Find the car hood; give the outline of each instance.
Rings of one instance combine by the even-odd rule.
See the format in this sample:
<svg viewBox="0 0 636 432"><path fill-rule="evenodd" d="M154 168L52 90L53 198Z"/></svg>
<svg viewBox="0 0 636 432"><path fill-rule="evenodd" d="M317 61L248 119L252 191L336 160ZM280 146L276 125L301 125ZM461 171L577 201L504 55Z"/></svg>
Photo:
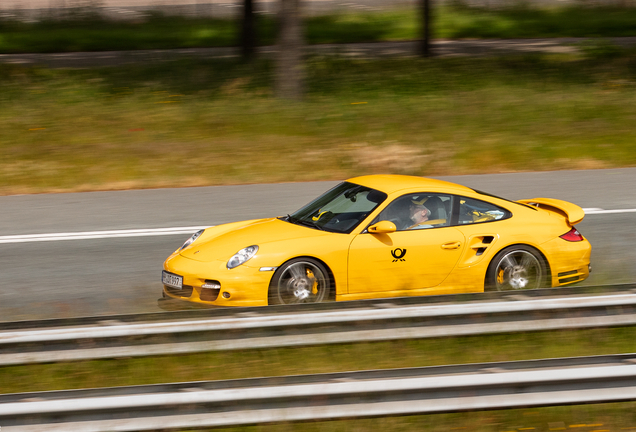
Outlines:
<svg viewBox="0 0 636 432"><path fill-rule="evenodd" d="M250 221L245 224L240 224L235 228L228 231L222 226L209 228L213 237L204 238L201 242L196 242L190 247L180 253L184 257L198 261L207 262L217 260L225 261L241 249L253 245L261 247L265 244L303 238L312 238L325 236L331 233L307 227L293 224L277 218ZM214 236L214 229L219 229L221 233Z"/></svg>

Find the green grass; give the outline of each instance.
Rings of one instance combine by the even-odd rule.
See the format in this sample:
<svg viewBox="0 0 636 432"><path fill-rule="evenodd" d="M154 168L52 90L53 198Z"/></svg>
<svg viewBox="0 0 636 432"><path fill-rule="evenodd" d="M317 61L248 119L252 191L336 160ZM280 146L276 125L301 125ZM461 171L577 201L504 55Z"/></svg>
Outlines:
<svg viewBox="0 0 636 432"><path fill-rule="evenodd" d="M636 35L636 9L615 7L591 7L574 5L561 7L533 8L527 4L494 10L465 7L456 7L447 12L442 10L438 19L439 37L462 38L470 37L485 38L523 38L546 37L615 37Z"/></svg>
<svg viewBox="0 0 636 432"><path fill-rule="evenodd" d="M612 404L538 408L529 408L506 410L427 415L421 415L330 421L314 421L302 423L288 423L229 428L212 429L216 432L347 432L370 432L374 431L399 432L405 431L424 432L538 432L560 431L581 432L620 432L632 431L636 429L636 403L619 403Z"/></svg>
<svg viewBox="0 0 636 432"><path fill-rule="evenodd" d="M636 166L636 54L598 44L588 47L586 56L513 56L493 58L355 60L332 57L314 57L307 61L308 98L300 104L272 98L272 63L265 61L247 64L232 60L190 60L88 70L56 70L9 65L0 65L0 190L2 194L336 179L369 173L396 173L432 175Z"/></svg>
<svg viewBox="0 0 636 432"><path fill-rule="evenodd" d="M577 356L628 353L636 351L636 327L613 328L505 334L481 336L307 347L253 350L234 352L215 352L186 355L71 362L54 364L0 367L1 393L161 383L336 372L358 370L411 367ZM373 425L382 425L382 430L399 431L447 431L465 427L469 431L495 431L516 430L521 427L547 431L549 423L565 423L565 427L578 424L596 424L595 429L580 428L576 431L604 430L598 424L625 427L636 427L635 403L621 403L604 405L540 408L425 416L410 416L368 420L350 420L221 429L226 430L271 431L287 430L332 431L371 430Z"/></svg>
<svg viewBox="0 0 636 432"><path fill-rule="evenodd" d="M218 46L229 46L235 44L237 37L236 25L231 20L215 19L192 19L154 15L145 22L139 23L108 21L95 17L61 21L50 20L33 23L10 21L0 22L0 52L9 53L32 52L61 52L175 48Z"/></svg>
<svg viewBox="0 0 636 432"><path fill-rule="evenodd" d="M350 432L371 432L379 430L389 432L522 432L544 432L559 431L582 432L626 432L636 430L636 402L595 405L581 405L558 407L535 408L428 415L421 415L330 421L314 421L302 423L290 423L213 429L214 432Z"/></svg>
<svg viewBox="0 0 636 432"><path fill-rule="evenodd" d="M0 20L0 53L124 50L227 46L236 45L238 40L238 24L232 20L226 19L172 17L153 13L145 21L127 22L108 21L95 15L58 21L50 19L34 23ZM536 8L516 6L499 9L473 8L455 5L434 7L433 38L499 38L636 36L636 8L568 6L564 7ZM401 8L372 12L341 12L305 19L305 35L308 43L344 43L418 39L420 35L419 12L414 8ZM273 16L258 16L258 42L264 46L275 43L276 22Z"/></svg>

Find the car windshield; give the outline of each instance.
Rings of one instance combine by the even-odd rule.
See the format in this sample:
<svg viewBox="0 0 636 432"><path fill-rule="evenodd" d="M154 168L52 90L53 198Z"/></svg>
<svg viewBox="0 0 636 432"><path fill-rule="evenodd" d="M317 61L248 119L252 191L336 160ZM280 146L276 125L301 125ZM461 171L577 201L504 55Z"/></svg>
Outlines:
<svg viewBox="0 0 636 432"><path fill-rule="evenodd" d="M299 210L292 214L282 219L292 223L306 226L316 229L340 233L349 233L381 203L388 197L385 193L366 187L347 182L338 185Z"/></svg>

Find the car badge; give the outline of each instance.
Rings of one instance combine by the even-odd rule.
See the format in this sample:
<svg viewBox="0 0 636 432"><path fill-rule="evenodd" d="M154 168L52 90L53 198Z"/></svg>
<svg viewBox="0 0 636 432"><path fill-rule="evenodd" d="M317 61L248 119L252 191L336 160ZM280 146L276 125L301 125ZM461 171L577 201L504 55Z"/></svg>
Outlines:
<svg viewBox="0 0 636 432"><path fill-rule="evenodd" d="M392 250L391 253L394 259L392 262L403 261L405 261L404 257L406 254L407 250L405 249L395 248L397 249Z"/></svg>

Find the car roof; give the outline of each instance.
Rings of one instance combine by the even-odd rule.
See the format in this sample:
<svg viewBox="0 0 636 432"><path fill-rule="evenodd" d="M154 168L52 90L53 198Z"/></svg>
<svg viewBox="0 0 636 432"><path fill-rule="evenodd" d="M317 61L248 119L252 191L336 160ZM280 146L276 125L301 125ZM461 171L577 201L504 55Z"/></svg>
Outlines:
<svg viewBox="0 0 636 432"><path fill-rule="evenodd" d="M407 189L418 189L424 191L445 191L459 193L474 192L474 190L464 186L446 181L422 177L403 175L369 175L351 178L347 180L348 182L372 188L390 194Z"/></svg>

